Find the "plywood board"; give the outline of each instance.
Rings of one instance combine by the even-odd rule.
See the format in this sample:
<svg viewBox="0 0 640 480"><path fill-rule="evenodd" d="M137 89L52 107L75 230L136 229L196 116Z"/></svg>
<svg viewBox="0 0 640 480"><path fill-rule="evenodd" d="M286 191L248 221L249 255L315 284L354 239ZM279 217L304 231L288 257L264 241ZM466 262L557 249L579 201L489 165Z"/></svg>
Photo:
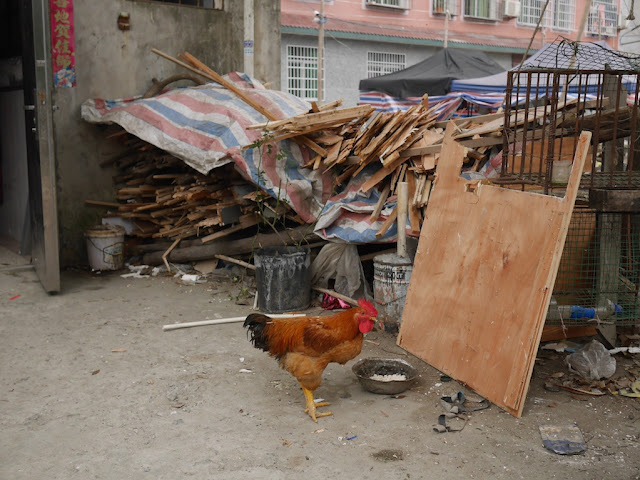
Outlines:
<svg viewBox="0 0 640 480"><path fill-rule="evenodd" d="M572 211L591 134L586 132L581 135L570 180L564 199L470 182L459 176L465 148L453 140L454 126L449 123L444 141L435 183L426 213L405 305L398 340L399 345L441 371L466 384L478 393L515 416L521 416L524 402Z"/></svg>

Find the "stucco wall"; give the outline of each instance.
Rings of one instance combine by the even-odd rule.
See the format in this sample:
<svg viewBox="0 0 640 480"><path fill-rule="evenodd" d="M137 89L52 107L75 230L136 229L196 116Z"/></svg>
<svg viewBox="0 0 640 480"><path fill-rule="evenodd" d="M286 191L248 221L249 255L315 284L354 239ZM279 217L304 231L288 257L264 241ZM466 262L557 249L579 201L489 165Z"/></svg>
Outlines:
<svg viewBox="0 0 640 480"><path fill-rule="evenodd" d="M280 2L276 1L254 0L254 36L255 40L254 61L254 76L261 81L267 83L269 87L274 90L281 90L280 63L281 25L280 20Z"/></svg>
<svg viewBox="0 0 640 480"><path fill-rule="evenodd" d="M99 168L99 163L116 153L119 147L112 141L104 138L105 127L87 124L80 118L80 104L89 98L97 97L112 99L142 94L150 87L152 78L162 79L174 74L184 72L182 68L152 53L151 49L156 48L174 56L187 50L220 73L243 69L243 1L225 1L225 11L199 9L168 4L117 0L98 2L91 0L74 0L75 18L77 88L54 90L54 102L58 108L54 113L60 241L60 259L63 266L86 261L83 233L86 228L100 221L103 209L84 206L85 199L113 201L115 190L112 181L113 170ZM255 74L259 78L271 77L270 68L279 74L279 37L272 39L256 37L256 44L266 42L270 45L269 49L260 48L263 66L256 68ZM275 23L276 27L260 26L260 35L279 34L279 9L262 9L255 22ZM117 16L122 10L130 14L131 29L127 32L117 29ZM269 53L276 45L274 54Z"/></svg>

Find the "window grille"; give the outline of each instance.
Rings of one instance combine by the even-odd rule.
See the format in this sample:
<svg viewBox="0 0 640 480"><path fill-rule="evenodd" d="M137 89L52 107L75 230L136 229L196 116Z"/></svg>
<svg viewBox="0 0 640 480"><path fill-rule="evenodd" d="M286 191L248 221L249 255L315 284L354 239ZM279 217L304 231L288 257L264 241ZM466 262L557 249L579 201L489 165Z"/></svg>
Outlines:
<svg viewBox="0 0 640 480"><path fill-rule="evenodd" d="M458 0L432 0L432 14L446 14L448 8L450 16L455 16L459 14Z"/></svg>
<svg viewBox="0 0 640 480"><path fill-rule="evenodd" d="M545 3L545 0L521 0L521 11L517 21L518 25L536 26ZM548 26L549 6L545 12L545 18L541 23L542 26Z"/></svg>
<svg viewBox="0 0 640 480"><path fill-rule="evenodd" d="M317 100L318 88L318 51L317 47L311 47L295 46L289 45L287 48L287 91L292 94L309 101L313 101Z"/></svg>
<svg viewBox="0 0 640 480"><path fill-rule="evenodd" d="M593 0L588 19L587 32L588 33L595 36L617 36L618 18L618 7L614 0Z"/></svg>
<svg viewBox="0 0 640 480"><path fill-rule="evenodd" d="M555 0L553 3L553 27L558 30L564 30L569 31L574 29L575 23L575 15L576 11L575 0Z"/></svg>
<svg viewBox="0 0 640 480"><path fill-rule="evenodd" d="M368 52L367 67L367 78L371 78L395 72L396 71L404 69L406 65L406 54L400 54L377 52Z"/></svg>
<svg viewBox="0 0 640 480"><path fill-rule="evenodd" d="M540 26L551 28L561 31L571 31L575 29L576 13L576 7L575 0L554 0L546 7L545 16ZM545 4L545 0L521 0L521 12L517 21L518 25L536 26L541 13Z"/></svg>
<svg viewBox="0 0 640 480"><path fill-rule="evenodd" d="M464 13L465 17L475 18L489 20L499 20L500 18L498 4L498 0L465 0L464 7Z"/></svg>
<svg viewBox="0 0 640 480"><path fill-rule="evenodd" d="M408 4L409 0L366 0L366 4L368 5L388 7L398 8L405 9L409 9Z"/></svg>
<svg viewBox="0 0 640 480"><path fill-rule="evenodd" d="M146 1L157 2L171 4L176 4L186 6L190 6L199 8L220 10L224 10L224 0L143 0Z"/></svg>

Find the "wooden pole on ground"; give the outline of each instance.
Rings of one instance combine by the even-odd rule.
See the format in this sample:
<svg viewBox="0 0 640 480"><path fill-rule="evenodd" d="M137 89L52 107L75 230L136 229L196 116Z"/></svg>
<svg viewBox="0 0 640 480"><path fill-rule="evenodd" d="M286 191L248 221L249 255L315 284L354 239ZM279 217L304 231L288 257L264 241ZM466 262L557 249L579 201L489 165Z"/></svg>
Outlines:
<svg viewBox="0 0 640 480"><path fill-rule="evenodd" d="M406 228L408 205L408 182L398 182L397 225L397 254L402 257L407 257L406 240Z"/></svg>

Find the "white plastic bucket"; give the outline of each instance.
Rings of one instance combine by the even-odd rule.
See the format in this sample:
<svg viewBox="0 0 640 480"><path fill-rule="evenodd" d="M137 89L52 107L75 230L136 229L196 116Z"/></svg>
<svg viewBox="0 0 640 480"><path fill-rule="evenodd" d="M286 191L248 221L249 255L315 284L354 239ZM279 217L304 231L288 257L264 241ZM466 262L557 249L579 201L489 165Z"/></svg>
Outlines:
<svg viewBox="0 0 640 480"><path fill-rule="evenodd" d="M380 254L373 259L374 271L373 287L374 291L374 299L378 313L378 323L383 330L392 333L398 333L400 325L413 267L410 259L396 254Z"/></svg>
<svg viewBox="0 0 640 480"><path fill-rule="evenodd" d="M552 177L552 184L567 184L570 177L571 172L572 168L572 160L557 160L553 162Z"/></svg>
<svg viewBox="0 0 640 480"><path fill-rule="evenodd" d="M94 270L118 270L123 268L124 240L125 231L123 227L118 225L98 225L86 230L85 233L89 265Z"/></svg>

